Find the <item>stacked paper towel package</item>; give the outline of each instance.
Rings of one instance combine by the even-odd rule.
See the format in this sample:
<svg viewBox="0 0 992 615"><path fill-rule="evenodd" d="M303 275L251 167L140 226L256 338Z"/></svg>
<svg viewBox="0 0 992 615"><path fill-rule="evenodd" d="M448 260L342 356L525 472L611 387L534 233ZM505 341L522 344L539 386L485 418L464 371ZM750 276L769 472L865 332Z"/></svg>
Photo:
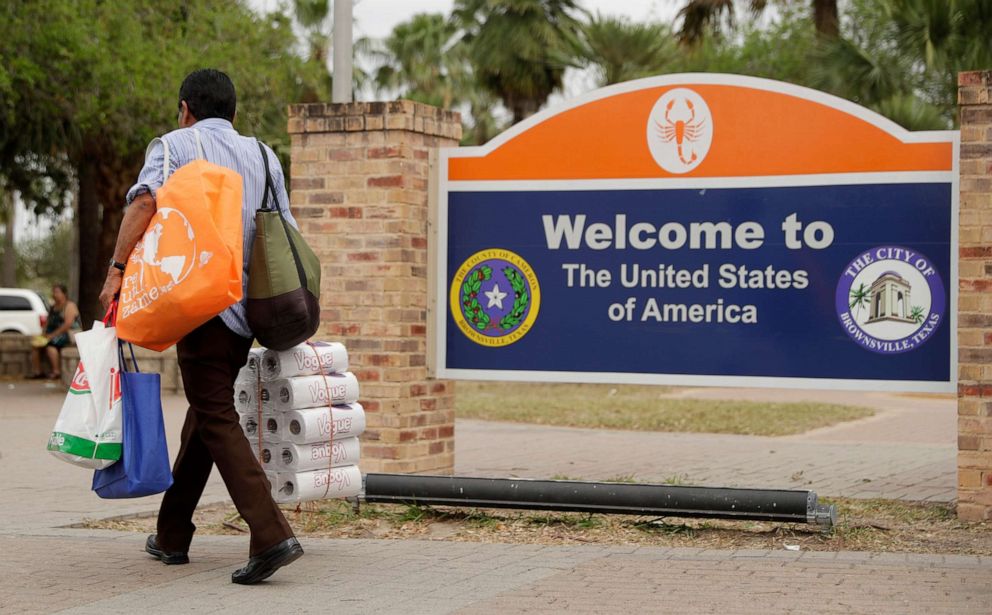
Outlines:
<svg viewBox="0 0 992 615"><path fill-rule="evenodd" d="M358 402L359 390L357 379L348 369L347 349L340 343L315 342L302 344L285 351L257 348L251 350L247 364L240 370L235 386L235 403L243 430L260 460L272 486L273 497L279 504L321 499L354 497L361 492L362 480L358 464L360 454L359 435L364 431L366 423L364 410Z"/></svg>

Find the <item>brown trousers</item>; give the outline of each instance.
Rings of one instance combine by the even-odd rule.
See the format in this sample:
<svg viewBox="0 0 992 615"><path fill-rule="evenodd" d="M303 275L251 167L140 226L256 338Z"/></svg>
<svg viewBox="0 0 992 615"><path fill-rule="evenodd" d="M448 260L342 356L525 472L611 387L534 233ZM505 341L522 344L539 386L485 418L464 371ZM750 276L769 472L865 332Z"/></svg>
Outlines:
<svg viewBox="0 0 992 615"><path fill-rule="evenodd" d="M251 341L230 331L220 318L216 317L188 334L177 345L179 364L189 407L182 432L181 445L173 470L174 483L166 492L160 508L157 525L157 542L166 551L188 551L195 529L192 518L212 468L215 463L235 505L251 532L250 555L254 556L294 534L271 496L270 485L241 428L234 404L233 386L239 370L246 362Z"/></svg>

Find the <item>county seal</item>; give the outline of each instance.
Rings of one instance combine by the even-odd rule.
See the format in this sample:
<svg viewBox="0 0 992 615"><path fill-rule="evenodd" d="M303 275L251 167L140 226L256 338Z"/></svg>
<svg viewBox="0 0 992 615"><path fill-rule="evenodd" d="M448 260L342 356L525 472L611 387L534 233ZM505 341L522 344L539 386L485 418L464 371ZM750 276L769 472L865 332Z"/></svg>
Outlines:
<svg viewBox="0 0 992 615"><path fill-rule="evenodd" d="M539 312L541 296L537 277L529 264L516 253L504 249L492 248L477 252L464 261L454 275L450 290L450 307L452 316L460 331L473 342L487 347L499 347L511 344L521 339L532 327Z"/></svg>

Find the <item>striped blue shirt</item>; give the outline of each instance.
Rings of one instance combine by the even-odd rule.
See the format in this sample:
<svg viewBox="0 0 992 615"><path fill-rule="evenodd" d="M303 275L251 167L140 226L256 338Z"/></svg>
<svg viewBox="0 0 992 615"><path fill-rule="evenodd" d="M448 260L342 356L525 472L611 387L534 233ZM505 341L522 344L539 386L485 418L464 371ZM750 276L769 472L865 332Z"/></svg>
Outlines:
<svg viewBox="0 0 992 615"><path fill-rule="evenodd" d="M242 337L254 337L246 321L248 268L255 231L255 212L261 208L265 184L264 167L256 139L239 135L228 120L210 118L196 122L194 127L200 134L205 160L235 170L244 178L243 226L243 299L225 310L219 315L227 327ZM126 200L129 205L139 194L150 192L154 196L163 183L164 148L160 139L154 139L147 149L145 163L134 186L127 193ZM168 142L170 174L186 164L199 158L193 128L181 128L160 137ZM277 156L265 145L272 180L279 205L293 226L298 226L289 211L289 199L286 189L283 171Z"/></svg>

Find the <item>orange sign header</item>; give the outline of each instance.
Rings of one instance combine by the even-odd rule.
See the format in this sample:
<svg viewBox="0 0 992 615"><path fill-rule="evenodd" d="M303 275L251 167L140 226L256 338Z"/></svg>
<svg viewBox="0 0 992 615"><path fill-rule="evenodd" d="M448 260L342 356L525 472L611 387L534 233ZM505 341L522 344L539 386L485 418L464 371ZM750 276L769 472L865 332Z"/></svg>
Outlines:
<svg viewBox="0 0 992 615"><path fill-rule="evenodd" d="M946 132L909 132L884 117L848 101L815 90L765 79L720 74L686 74L644 79L598 90L555 110L546 111L524 121L482 147L449 150L447 181L633 179L680 177L742 177L916 171L952 171L953 145Z"/></svg>

